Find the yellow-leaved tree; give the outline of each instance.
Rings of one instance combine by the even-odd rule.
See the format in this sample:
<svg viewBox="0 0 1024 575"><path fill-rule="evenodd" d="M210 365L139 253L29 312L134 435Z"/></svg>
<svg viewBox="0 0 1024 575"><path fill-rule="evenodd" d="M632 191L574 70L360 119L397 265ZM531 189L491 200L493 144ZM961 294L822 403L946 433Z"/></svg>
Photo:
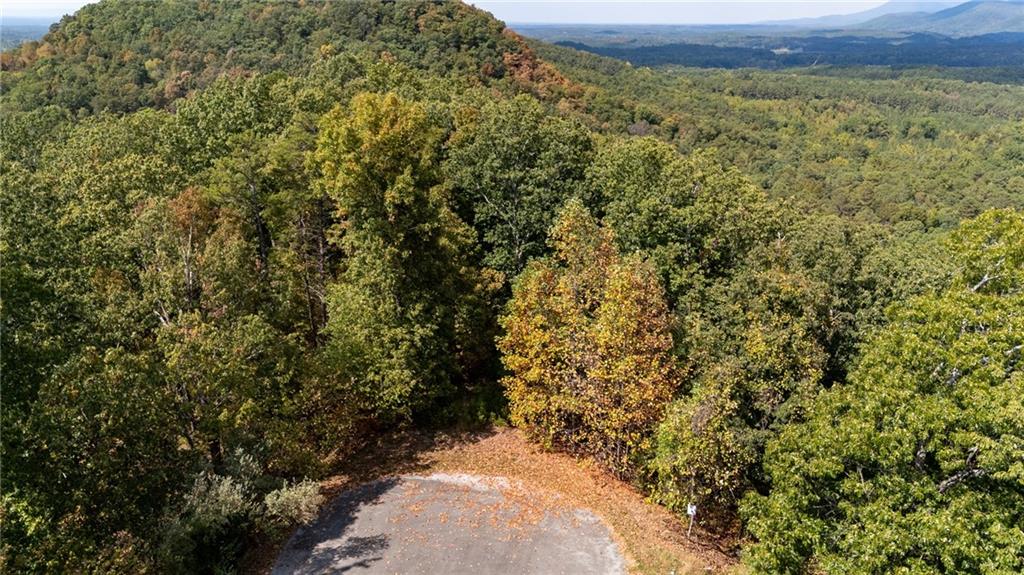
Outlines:
<svg viewBox="0 0 1024 575"><path fill-rule="evenodd" d="M623 257L616 250L611 230L600 225L579 201L573 200L562 210L548 237L554 256L532 262L516 282L506 315L501 320L506 334L498 341L508 373L504 379L513 423L549 447L591 456L621 478L631 475L636 454L647 448L652 430L677 386L678 378L672 355L671 317L654 268L637 256Z"/></svg>

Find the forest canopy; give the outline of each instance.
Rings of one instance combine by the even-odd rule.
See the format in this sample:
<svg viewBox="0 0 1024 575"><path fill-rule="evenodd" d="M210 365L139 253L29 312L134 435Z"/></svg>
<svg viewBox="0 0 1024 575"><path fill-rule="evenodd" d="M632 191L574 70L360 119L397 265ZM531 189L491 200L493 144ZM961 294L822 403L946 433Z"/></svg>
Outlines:
<svg viewBox="0 0 1024 575"><path fill-rule="evenodd" d="M44 38L3 52L0 127L0 323L3 463L1 569L12 572L233 572L254 543L312 519L322 500L318 483L385 430L398 426L484 425L507 419L540 445L586 458L678 513L698 503L704 528L750 542L740 555L754 573L1019 572L1024 568L1024 504L1021 334L1024 329L1024 92L1021 88L934 78L835 77L752 71L652 70L522 39L486 13L458 2L200 2L103 0L61 20Z"/></svg>

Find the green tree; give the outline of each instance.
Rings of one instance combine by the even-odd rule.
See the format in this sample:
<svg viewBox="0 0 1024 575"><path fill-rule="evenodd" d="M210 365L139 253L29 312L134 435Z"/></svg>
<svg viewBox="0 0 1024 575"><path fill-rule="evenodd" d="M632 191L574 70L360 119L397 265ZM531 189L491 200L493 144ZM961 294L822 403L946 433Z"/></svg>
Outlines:
<svg viewBox="0 0 1024 575"><path fill-rule="evenodd" d="M726 276L741 263L750 249L765 242L779 230L780 221L763 194L736 170L723 167L713 153L703 152L684 157L669 145L650 138L636 138L627 140L611 139L602 147L587 174L587 186L604 199L605 221L615 230L620 246L628 252L641 251L648 253L662 275L673 306L688 305L679 299L698 297L708 281Z"/></svg>
<svg viewBox="0 0 1024 575"><path fill-rule="evenodd" d="M740 269L732 280L713 289L706 308L685 315L680 342L684 359L696 371L688 394L678 399L658 429L654 455L648 465L657 498L678 510L693 502L715 505L719 512L733 508L744 491L763 482L758 471L766 442L787 422L798 420L806 407L820 389L827 353L816 336L826 321L824 287L778 261L762 262L752 258L758 264Z"/></svg>
<svg viewBox="0 0 1024 575"><path fill-rule="evenodd" d="M494 102L467 116L451 139L448 159L445 166L463 217L474 224L483 246L485 264L511 277L523 269L528 260L545 252L544 240L558 208L570 197L585 195L582 180L592 154L591 137L585 128L577 122L553 116L534 98L522 95L512 99Z"/></svg>
<svg viewBox="0 0 1024 575"><path fill-rule="evenodd" d="M4 535L3 552L5 564L19 570L87 570L93 558L115 547L116 533L130 526L140 525L160 514L177 485L190 469L189 456L178 449L173 398L162 384L161 365L154 354L134 354L118 347L103 351L88 347L55 372L41 388L31 411L24 414L24 443L5 453Z"/></svg>
<svg viewBox="0 0 1024 575"><path fill-rule="evenodd" d="M344 272L328 293L328 357L353 383L369 410L380 415L408 413L451 391L456 368L452 361L458 329L455 323L468 269L463 259L469 242L468 229L451 210L440 180L438 157L444 134L426 105L401 99L394 94L358 94L347 108L337 108L323 119L316 155L323 174L322 184L337 206L339 223L332 232L345 253Z"/></svg>
<svg viewBox="0 0 1024 575"><path fill-rule="evenodd" d="M963 224L952 236L952 257L960 273L943 292L914 298L891 309L891 323L870 340L848 383L820 395L806 422L788 427L768 448L764 462L772 481L768 496L751 494L743 506L749 529L757 540L745 557L756 573L842 572L847 573L1015 573L1024 568L1024 482L1020 463L1024 455L1024 375L1021 371L1021 333L1024 327L1024 217L1017 211L991 211Z"/></svg>

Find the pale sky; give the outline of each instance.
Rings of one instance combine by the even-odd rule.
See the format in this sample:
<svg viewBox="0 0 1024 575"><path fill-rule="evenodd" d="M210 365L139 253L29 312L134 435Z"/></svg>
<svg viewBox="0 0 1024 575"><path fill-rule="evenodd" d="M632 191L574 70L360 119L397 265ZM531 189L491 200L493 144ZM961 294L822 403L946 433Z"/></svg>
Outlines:
<svg viewBox="0 0 1024 575"><path fill-rule="evenodd" d="M608 24L737 24L854 13L874 8L883 4L885 0L721 0L717 1L699 0L562 0L554 1L531 0L470 0L473 5L488 11L507 23L579 23Z"/></svg>
<svg viewBox="0 0 1024 575"><path fill-rule="evenodd" d="M505 22L526 23L597 23L732 24L852 13L870 9L883 4L884 0L720 0L716 2L705 0L565 0L552 1L533 0L470 0L473 4L490 12ZM29 17L46 18L56 21L63 15L72 13L89 1L85 0L4 0L0 5L0 13L5 17L25 18Z"/></svg>
<svg viewBox="0 0 1024 575"><path fill-rule="evenodd" d="M26 18L47 18L57 22L63 15L73 13L83 5L90 3L90 0L3 0L0 4L0 13L3 17Z"/></svg>

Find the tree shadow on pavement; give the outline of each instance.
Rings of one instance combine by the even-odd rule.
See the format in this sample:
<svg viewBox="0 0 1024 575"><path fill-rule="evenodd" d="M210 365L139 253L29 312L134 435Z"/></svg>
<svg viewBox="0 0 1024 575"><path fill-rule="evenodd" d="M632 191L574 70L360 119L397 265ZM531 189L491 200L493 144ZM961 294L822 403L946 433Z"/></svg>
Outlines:
<svg viewBox="0 0 1024 575"><path fill-rule="evenodd" d="M360 486L345 492L326 505L319 517L313 524L298 528L284 550L286 555L302 549L311 549L310 553L305 557L293 555L282 561L274 568L273 573L311 574L344 572L358 566L366 566L382 558L382 554L389 546L388 537L384 534L362 537L345 538L346 533L363 507L377 503L381 497L396 486L399 481L397 477L389 477Z"/></svg>
<svg viewBox="0 0 1024 575"><path fill-rule="evenodd" d="M388 537L384 534L345 538L345 534L363 508L378 503L384 495L399 484L399 476L426 472L433 462L432 453L460 445L473 443L495 434L495 429L489 428L476 430L400 430L380 436L349 457L338 475L325 482L323 491L328 500L317 519L309 525L299 527L278 555L280 559L271 571L274 575L283 574L343 573L358 568L365 568L382 558L389 545ZM310 554L303 556L288 553L300 549L311 549Z"/></svg>

